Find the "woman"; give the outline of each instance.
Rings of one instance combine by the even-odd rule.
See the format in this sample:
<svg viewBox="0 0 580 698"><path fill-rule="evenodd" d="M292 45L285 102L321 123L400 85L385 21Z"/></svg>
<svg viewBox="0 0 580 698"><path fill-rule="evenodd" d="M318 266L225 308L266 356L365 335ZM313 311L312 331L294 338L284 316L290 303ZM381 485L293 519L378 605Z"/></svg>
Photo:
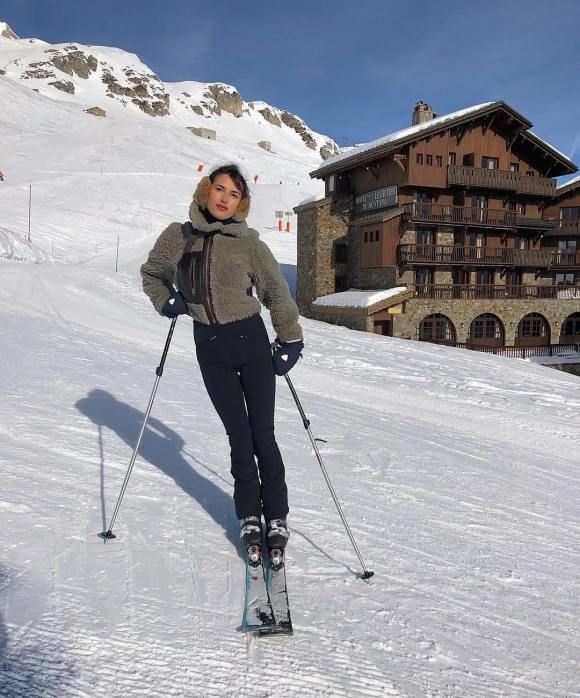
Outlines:
<svg viewBox="0 0 580 698"><path fill-rule="evenodd" d="M269 249L245 222L250 206L250 195L247 183L236 165L224 165L201 180L194 195L187 224L173 223L160 235L141 270L144 290L159 313L171 318L184 313L193 316L196 352L205 386L228 435L231 448L231 471L234 478L234 501L244 547L249 549L262 544L262 513L266 521L266 539L269 550L283 551L289 535L286 522L288 502L284 465L274 436L275 374L282 375L291 369L301 355L303 335L298 320L298 311L276 261ZM260 315L260 301L269 309L277 338L273 356L265 327Z"/></svg>

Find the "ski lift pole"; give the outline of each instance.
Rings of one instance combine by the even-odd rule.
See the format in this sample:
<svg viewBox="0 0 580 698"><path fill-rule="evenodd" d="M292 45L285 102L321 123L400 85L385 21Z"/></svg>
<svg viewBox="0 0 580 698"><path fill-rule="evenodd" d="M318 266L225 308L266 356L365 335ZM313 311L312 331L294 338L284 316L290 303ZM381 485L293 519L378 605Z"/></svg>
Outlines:
<svg viewBox="0 0 580 698"><path fill-rule="evenodd" d="M284 376L300 413L304 426L307 431L309 436L324 477L341 519L349 538L363 569L362 580L369 580L375 573L367 569L359 549L354 538L341 506L322 459L315 440L310 429L310 422L306 416L294 387L288 375L287 373Z"/></svg>
<svg viewBox="0 0 580 698"><path fill-rule="evenodd" d="M177 316L172 320L161 359L160 365L156 368L156 378L136 445L134 449L130 463L119 495L116 504L108 529L98 535L106 541L117 537L112 532L113 527L121 505L138 452L140 445L153 404L157 390L163 371L169 348L177 320Z"/></svg>

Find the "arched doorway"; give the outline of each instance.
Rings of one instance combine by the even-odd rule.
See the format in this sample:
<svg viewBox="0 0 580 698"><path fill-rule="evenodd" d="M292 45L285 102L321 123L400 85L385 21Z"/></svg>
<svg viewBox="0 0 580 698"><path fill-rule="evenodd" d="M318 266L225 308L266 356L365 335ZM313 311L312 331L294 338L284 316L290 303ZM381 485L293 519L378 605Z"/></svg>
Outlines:
<svg viewBox="0 0 580 698"><path fill-rule="evenodd" d="M489 313L485 313L476 317L472 322L470 326L467 342L468 345L503 347L505 344L505 332L503 323L496 315Z"/></svg>
<svg viewBox="0 0 580 698"><path fill-rule="evenodd" d="M440 314L432 314L427 316L422 320L417 329L416 338L421 341L425 341L434 343L455 345L456 341L456 331L452 322L447 316Z"/></svg>
<svg viewBox="0 0 580 698"><path fill-rule="evenodd" d="M559 342L561 344L572 344L580 342L580 312L576 312L567 317L566 319L562 324Z"/></svg>
<svg viewBox="0 0 580 698"><path fill-rule="evenodd" d="M515 340L515 346L524 346L529 347L550 345L550 329L549 324L543 315L536 313L529 313L520 320L517 328Z"/></svg>

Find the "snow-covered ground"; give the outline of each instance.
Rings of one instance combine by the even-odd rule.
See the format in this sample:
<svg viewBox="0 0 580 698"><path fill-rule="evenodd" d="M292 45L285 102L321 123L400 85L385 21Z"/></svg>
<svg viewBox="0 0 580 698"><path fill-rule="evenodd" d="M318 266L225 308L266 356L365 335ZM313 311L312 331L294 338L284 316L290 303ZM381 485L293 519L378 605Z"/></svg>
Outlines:
<svg viewBox="0 0 580 698"><path fill-rule="evenodd" d="M142 446L116 526L117 539L105 545L97 536L111 516L144 415L168 328L141 291L138 268L161 229L171 220L183 220L197 179L196 166L234 158L259 176L251 219L293 280L296 236L274 232L273 212L320 193L320 184L306 177L313 164L301 150L291 162L236 141L215 143L187 138L182 129L118 118L77 123L77 111L0 77L2 168L11 174L0 186L0 529L4 534L0 565L0 695L8 698L370 696L580 697L580 455L580 379L522 361L359 333L304 319L306 349L292 377L320 446L325 463L368 567L376 572L370 586L356 577L360 571L285 383L279 382L276 429L287 467L291 506L288 580L295 635L261 640L240 634L244 572L237 541L227 440L205 392L192 348L191 321L180 318ZM30 179L33 183L31 249L25 250ZM120 239L119 272L114 271L117 235Z"/></svg>

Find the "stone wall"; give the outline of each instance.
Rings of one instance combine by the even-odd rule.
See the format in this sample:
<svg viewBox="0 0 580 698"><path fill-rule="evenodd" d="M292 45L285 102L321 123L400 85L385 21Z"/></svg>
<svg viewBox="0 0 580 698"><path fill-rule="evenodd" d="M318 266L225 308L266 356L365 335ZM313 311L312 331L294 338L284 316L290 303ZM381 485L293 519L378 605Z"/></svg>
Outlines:
<svg viewBox="0 0 580 698"><path fill-rule="evenodd" d="M486 300L474 301L419 299L413 299L406 302L404 314L393 316L393 335L401 338L414 339L420 323L426 316L438 313L445 315L452 321L456 331L457 342L466 343L471 323L480 314L491 313L497 316L504 325L506 345L514 345L518 325L521 319L529 313L541 313L550 325L551 343L559 342L561 326L568 316L575 312L580 312L580 300L543 299L525 300L510 299L504 300Z"/></svg>
<svg viewBox="0 0 580 698"><path fill-rule="evenodd" d="M296 209L298 218L297 261L297 302L301 313L311 317L310 304L315 298L335 292L335 265L334 242L346 236L347 226L341 202L336 202L328 198Z"/></svg>
<svg viewBox="0 0 580 698"><path fill-rule="evenodd" d="M311 318L332 324L344 326L350 329L361 331L373 331L374 322L372 317L354 312L350 309L346 308L332 308L312 306Z"/></svg>

